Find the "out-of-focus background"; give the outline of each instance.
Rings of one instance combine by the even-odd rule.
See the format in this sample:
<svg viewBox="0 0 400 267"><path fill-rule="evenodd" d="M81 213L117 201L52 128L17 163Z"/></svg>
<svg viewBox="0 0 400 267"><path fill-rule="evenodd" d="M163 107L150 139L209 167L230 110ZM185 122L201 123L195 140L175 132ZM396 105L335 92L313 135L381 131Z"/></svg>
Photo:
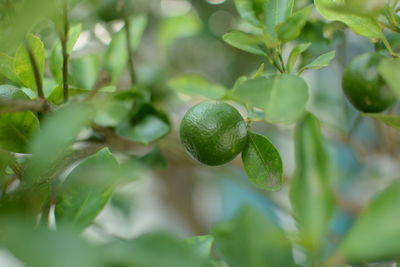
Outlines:
<svg viewBox="0 0 400 267"><path fill-rule="evenodd" d="M98 217L95 224L84 232L84 237L100 241L108 235L130 238L156 229L170 231L182 237L206 234L212 225L229 218L245 203L252 205L274 220L279 220L289 233L295 231L295 223L288 213L290 209L287 187L293 174L294 164L293 126L277 126L262 122L253 124L253 130L268 136L281 153L284 167L285 186L281 192L266 192L255 188L247 178L242 167L240 157L228 164L216 167L210 167L199 164L186 153L179 139L179 123L186 110L203 99L190 97L174 92L168 85L170 79L183 74L197 74L212 82L231 88L240 76L254 73L262 63L266 63L265 72L274 72L273 68L263 59L228 46L222 39L222 35L233 29L247 29L251 26L240 21L233 0L132 0L129 14L137 18L137 28L146 23L143 37L133 58L138 82L151 93L151 97L157 107L164 110L170 117L173 127L173 132L150 147L137 147L137 156L143 155L154 149L154 157L149 159L153 167L138 173L137 180L118 188L111 201ZM344 67L353 56L375 49L368 40L348 32L334 32L330 35L321 17L314 11L311 22L307 23L300 39L313 44L302 59L305 62L333 49L337 50L337 57L331 66L322 70L305 72L304 76L311 90L309 109L319 117L333 163L331 168L336 197L340 207L331 225L332 236L339 236L346 231L357 213L362 209L373 194L393 181L400 172L396 147L391 145L399 138L392 130L367 118L360 119L358 114L345 99L341 89L341 76ZM72 73L76 83L91 86L102 73L102 61L113 36L123 25L116 7L116 0L75 1L70 14L72 25L82 24L83 29L72 54L71 63L77 73ZM38 31L49 51L56 37L51 24L44 22ZM0 266L23 266L12 256L4 251L0 253ZM129 73L125 70L118 87L126 88L129 83ZM301 6L310 1L300 1L296 3ZM112 55L112 59L118 60L118 55ZM290 46L283 52L286 57ZM46 83L51 88L51 80Z"/></svg>

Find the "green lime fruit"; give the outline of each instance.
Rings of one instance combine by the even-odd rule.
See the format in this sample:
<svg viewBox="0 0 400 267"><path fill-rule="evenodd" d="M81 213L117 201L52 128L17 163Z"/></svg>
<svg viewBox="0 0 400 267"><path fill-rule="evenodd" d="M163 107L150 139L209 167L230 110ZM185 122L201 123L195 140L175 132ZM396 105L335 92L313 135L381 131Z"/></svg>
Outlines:
<svg viewBox="0 0 400 267"><path fill-rule="evenodd" d="M182 144L193 157L204 164L214 166L224 164L234 159L245 147L247 140L247 126L240 113L231 105L218 101L205 101L189 109L182 120L180 128L180 135Z"/></svg>
<svg viewBox="0 0 400 267"><path fill-rule="evenodd" d="M393 104L397 100L394 94L388 87L378 71L378 67L381 60L386 57L377 53L366 53L354 58L345 69L342 82L342 87L345 94L354 107L363 112L372 113L382 112Z"/></svg>

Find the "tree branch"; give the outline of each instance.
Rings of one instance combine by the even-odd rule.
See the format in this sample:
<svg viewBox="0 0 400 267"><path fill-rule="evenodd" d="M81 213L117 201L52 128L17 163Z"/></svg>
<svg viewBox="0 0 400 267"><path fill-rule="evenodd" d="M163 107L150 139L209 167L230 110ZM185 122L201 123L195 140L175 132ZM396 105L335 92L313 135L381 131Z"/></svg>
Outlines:
<svg viewBox="0 0 400 267"><path fill-rule="evenodd" d="M29 58L34 74L35 81L38 93L39 98L41 99L45 99L45 97L43 89L43 83L37 63L36 59L30 46L28 42L26 40L25 42L25 46L28 53Z"/></svg>
<svg viewBox="0 0 400 267"><path fill-rule="evenodd" d="M5 98L0 98L0 115L2 114L18 112L26 111L39 112L46 112L50 110L50 106L46 101L42 99L36 100L11 99Z"/></svg>
<svg viewBox="0 0 400 267"><path fill-rule="evenodd" d="M68 4L67 0L64 0L64 28L63 32L60 37L61 45L62 45L63 63L63 68L62 72L63 78L63 97L64 103L68 101L69 95L68 74L68 66L69 58L68 47L69 29L68 8Z"/></svg>

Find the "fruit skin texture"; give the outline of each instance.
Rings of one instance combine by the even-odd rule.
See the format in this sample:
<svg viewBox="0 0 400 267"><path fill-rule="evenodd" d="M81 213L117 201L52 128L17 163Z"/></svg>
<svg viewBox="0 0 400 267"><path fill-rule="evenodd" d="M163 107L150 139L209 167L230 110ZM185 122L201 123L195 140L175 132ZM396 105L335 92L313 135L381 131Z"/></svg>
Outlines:
<svg viewBox="0 0 400 267"><path fill-rule="evenodd" d="M363 112L375 113L383 111L392 105L396 100L395 95L385 83L378 71L379 62L385 57L377 53L367 53L356 57L349 63L344 72L342 83L343 90L347 98L352 103L354 107Z"/></svg>
<svg viewBox="0 0 400 267"><path fill-rule="evenodd" d="M213 166L225 164L235 158L244 148L247 142L247 127L240 113L235 108L228 104L218 101L205 101L189 109L182 120L180 128L180 135L182 144L193 157L202 163L208 165Z"/></svg>

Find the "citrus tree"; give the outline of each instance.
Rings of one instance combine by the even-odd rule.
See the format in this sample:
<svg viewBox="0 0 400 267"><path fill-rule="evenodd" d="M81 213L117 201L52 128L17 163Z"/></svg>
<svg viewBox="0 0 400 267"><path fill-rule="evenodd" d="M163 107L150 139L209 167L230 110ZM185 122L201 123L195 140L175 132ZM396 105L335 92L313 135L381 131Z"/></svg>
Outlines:
<svg viewBox="0 0 400 267"><path fill-rule="evenodd" d="M373 181L372 191L365 190L352 176L369 176L378 156L398 167L400 119L396 105L400 92L400 0L230 0L226 1L212 0L0 0L0 249L23 266L146 266L150 267L209 266L266 267L307 266L397 266L400 259L400 188L397 169ZM135 185L144 194L154 194L139 185L150 176L157 176L176 212L176 221L182 219L190 230L177 233L173 229L141 231L133 236L114 235L99 225L98 219L107 209L116 210L128 216L132 205L124 196L136 193ZM231 192L228 204L222 206L222 214L235 204L234 212L208 223L195 212L197 185L208 177L228 184L210 186L221 196L227 187ZM356 157L359 170L349 170L348 163ZM208 201L207 211L218 204ZM160 211L169 204L162 201Z"/></svg>

